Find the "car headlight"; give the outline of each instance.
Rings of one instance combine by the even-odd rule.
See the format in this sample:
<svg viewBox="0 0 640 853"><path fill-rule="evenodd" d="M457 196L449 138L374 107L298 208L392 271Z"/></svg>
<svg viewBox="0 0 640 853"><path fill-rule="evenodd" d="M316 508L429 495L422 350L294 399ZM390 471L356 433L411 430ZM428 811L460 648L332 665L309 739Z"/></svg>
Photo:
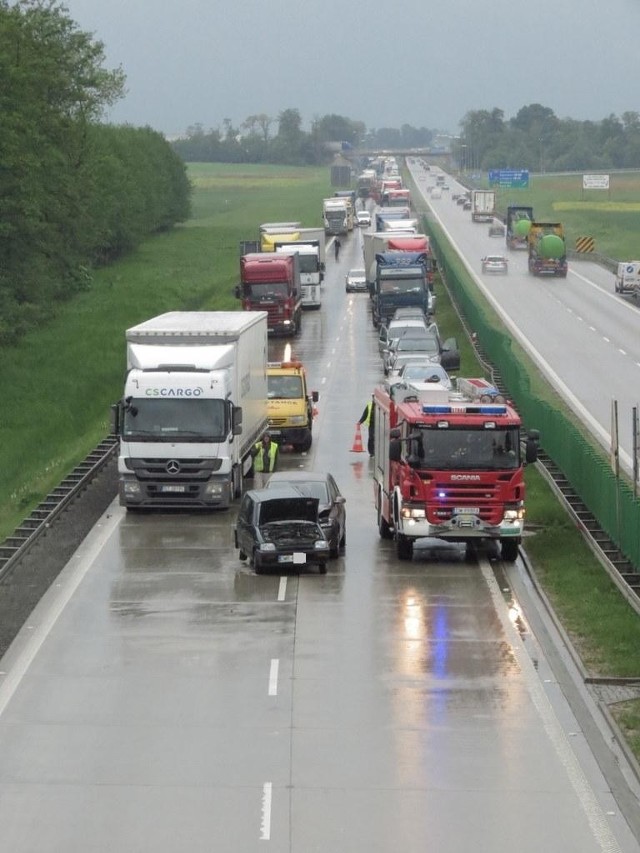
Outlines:
<svg viewBox="0 0 640 853"><path fill-rule="evenodd" d="M261 551L273 552L277 549L274 543L267 542L265 543L261 543L259 547L260 552Z"/></svg>
<svg viewBox="0 0 640 853"><path fill-rule="evenodd" d="M324 540L316 540L314 544L315 549L318 550L326 550L328 547L328 543L327 541L323 539Z"/></svg>

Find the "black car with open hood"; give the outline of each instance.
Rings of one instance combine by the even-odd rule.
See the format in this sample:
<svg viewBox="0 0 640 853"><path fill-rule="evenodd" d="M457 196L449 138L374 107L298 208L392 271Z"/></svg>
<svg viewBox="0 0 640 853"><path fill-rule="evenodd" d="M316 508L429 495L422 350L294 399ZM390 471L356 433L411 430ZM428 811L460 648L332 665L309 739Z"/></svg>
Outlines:
<svg viewBox="0 0 640 853"><path fill-rule="evenodd" d="M309 565L317 565L323 574L326 570L326 564L329 557L329 543L318 521L319 499L304 494L294 487L276 487L268 489L250 490L242 498L234 533L236 546L239 550L240 559L247 559L258 574L268 569L276 570L295 569Z"/></svg>

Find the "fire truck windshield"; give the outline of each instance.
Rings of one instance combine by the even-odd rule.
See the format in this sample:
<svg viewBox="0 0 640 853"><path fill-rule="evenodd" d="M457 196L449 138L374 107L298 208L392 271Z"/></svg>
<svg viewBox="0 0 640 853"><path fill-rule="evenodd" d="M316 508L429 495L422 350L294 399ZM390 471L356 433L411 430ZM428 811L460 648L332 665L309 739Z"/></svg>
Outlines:
<svg viewBox="0 0 640 853"><path fill-rule="evenodd" d="M406 445L406 457L408 462L418 468L445 470L457 469L486 470L512 470L520 467L519 429L515 426L506 429L464 428L439 428L435 427L413 429Z"/></svg>

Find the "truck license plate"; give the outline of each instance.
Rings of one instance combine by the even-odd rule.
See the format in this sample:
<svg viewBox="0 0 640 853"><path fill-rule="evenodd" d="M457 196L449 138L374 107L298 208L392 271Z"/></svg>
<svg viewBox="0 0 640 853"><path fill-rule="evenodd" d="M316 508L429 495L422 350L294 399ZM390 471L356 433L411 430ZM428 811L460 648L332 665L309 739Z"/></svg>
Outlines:
<svg viewBox="0 0 640 853"><path fill-rule="evenodd" d="M181 485L162 485L162 492L177 493L184 493L186 490L186 485Z"/></svg>
<svg viewBox="0 0 640 853"><path fill-rule="evenodd" d="M453 509L453 515L479 515L481 510L477 507L459 507Z"/></svg>

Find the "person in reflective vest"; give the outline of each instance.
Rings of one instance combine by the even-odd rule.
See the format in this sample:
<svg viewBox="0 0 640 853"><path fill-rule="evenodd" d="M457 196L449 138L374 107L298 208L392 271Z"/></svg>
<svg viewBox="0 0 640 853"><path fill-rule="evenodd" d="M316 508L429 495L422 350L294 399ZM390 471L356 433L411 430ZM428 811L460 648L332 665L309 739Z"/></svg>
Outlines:
<svg viewBox="0 0 640 853"><path fill-rule="evenodd" d="M368 431L368 436L367 449L370 457L374 455L375 425L375 409L372 396L371 400L367 403L358 423L367 427Z"/></svg>
<svg viewBox="0 0 640 853"><path fill-rule="evenodd" d="M252 453L254 459L253 463L254 473L254 488L263 488L266 484L270 473L274 471L277 463L278 449L277 443L271 440L269 433L265 433L260 441L255 444Z"/></svg>

